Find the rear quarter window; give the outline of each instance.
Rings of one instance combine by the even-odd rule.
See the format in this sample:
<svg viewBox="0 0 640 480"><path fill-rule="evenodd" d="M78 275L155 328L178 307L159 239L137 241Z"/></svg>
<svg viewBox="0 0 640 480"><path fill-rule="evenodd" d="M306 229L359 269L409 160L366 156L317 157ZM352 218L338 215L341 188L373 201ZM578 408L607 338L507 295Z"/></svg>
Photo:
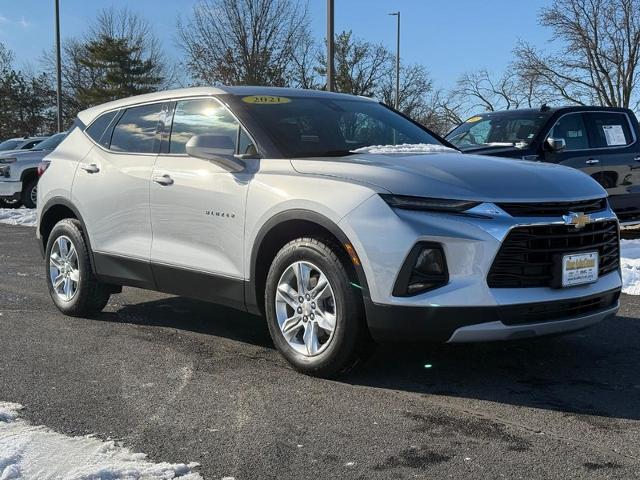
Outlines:
<svg viewBox="0 0 640 480"><path fill-rule="evenodd" d="M595 148L611 148L627 146L631 144L634 140L628 116L626 114L617 112L590 112L586 114L593 143Z"/></svg>
<svg viewBox="0 0 640 480"><path fill-rule="evenodd" d="M111 134L105 134L106 130L114 119L118 111L111 111L103 114L96 118L85 131L87 135L100 145L106 148L110 147L109 146Z"/></svg>

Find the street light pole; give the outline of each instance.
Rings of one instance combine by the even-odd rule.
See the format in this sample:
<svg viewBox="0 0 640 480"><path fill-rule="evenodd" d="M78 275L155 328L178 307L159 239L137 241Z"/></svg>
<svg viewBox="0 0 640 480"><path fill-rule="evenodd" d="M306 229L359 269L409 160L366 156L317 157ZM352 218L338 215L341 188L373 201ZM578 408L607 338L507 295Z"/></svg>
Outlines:
<svg viewBox="0 0 640 480"><path fill-rule="evenodd" d="M397 17L397 34L396 57L396 82L395 103L395 107L397 111L399 108L400 84L400 11L388 14Z"/></svg>
<svg viewBox="0 0 640 480"><path fill-rule="evenodd" d="M334 64L334 52L335 48L334 27L334 0L327 0L327 91L335 91Z"/></svg>
<svg viewBox="0 0 640 480"><path fill-rule="evenodd" d="M56 47L56 60L57 82L57 126L58 132L62 132L62 93L61 91L62 87L61 72L61 53L60 30L59 5L59 0L55 0L55 25Z"/></svg>

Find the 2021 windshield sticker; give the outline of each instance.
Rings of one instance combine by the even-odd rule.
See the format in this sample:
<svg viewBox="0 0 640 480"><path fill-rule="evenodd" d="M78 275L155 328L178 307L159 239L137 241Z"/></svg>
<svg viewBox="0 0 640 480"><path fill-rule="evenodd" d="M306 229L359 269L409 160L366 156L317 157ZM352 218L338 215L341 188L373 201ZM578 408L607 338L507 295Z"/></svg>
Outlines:
<svg viewBox="0 0 640 480"><path fill-rule="evenodd" d="M243 102L252 104L271 105L283 104L292 102L290 98L277 96L255 95L257 96L247 96L242 98Z"/></svg>

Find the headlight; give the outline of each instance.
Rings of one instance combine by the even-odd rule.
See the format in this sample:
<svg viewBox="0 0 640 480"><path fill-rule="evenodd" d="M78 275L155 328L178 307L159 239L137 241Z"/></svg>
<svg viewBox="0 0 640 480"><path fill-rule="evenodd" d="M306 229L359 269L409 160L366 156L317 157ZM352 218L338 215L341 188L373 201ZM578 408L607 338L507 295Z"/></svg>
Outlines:
<svg viewBox="0 0 640 480"><path fill-rule="evenodd" d="M18 160L15 158L0 158L0 164L8 164L16 162Z"/></svg>
<svg viewBox="0 0 640 480"><path fill-rule="evenodd" d="M444 251L441 244L428 242L419 242L412 249L406 259L399 273L392 295L402 297L410 296L436 289L445 285L449 282L449 276Z"/></svg>
<svg viewBox="0 0 640 480"><path fill-rule="evenodd" d="M390 206L394 208L413 210L458 213L468 210L482 203L464 200L455 200L431 198L398 195L386 194L379 194L383 199Z"/></svg>

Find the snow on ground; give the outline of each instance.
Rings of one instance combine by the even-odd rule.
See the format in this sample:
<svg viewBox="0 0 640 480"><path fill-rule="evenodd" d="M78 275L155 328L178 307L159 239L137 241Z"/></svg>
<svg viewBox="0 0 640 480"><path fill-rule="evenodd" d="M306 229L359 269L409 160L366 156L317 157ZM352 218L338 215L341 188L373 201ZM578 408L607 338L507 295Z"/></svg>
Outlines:
<svg viewBox="0 0 640 480"><path fill-rule="evenodd" d="M167 480L171 479L188 480L202 480L201 475L192 471L198 464L175 464L150 462L143 453L134 453L112 441L105 442L90 436L72 437L57 433L45 427L31 425L18 415L23 406L14 403L0 402L0 480L56 480L60 479L69 480Z"/></svg>
<svg viewBox="0 0 640 480"><path fill-rule="evenodd" d="M458 153L458 151L454 149L440 145L430 144L401 144L399 145L380 145L364 147L353 150L354 153L388 154L401 153L410 153L414 154L431 153Z"/></svg>
<svg viewBox="0 0 640 480"><path fill-rule="evenodd" d="M34 227L36 224L36 210L23 208L14 209L10 208L0 208L0 223L15 225L30 226ZM1 476L0 480L3 480Z"/></svg>
<svg viewBox="0 0 640 480"><path fill-rule="evenodd" d="M632 295L640 295L640 239L630 240L623 240L621 242L621 266L623 286L623 292Z"/></svg>

